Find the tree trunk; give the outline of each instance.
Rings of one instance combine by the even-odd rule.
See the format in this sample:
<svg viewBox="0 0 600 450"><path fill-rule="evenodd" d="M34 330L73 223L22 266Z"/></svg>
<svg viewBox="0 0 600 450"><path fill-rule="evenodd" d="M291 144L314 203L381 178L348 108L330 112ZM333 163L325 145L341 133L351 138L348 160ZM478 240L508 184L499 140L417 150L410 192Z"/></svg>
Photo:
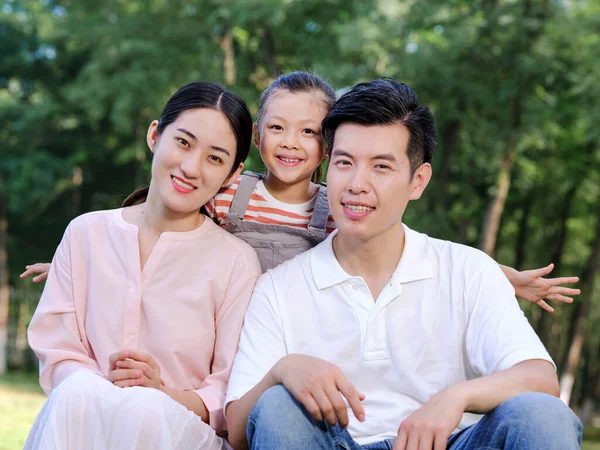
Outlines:
<svg viewBox="0 0 600 450"><path fill-rule="evenodd" d="M496 195L490 204L487 211L482 234L480 248L493 258L496 245L497 238L503 210L506 202L510 186L511 178L511 173L515 158L515 153L511 151L504 158L502 162L498 178Z"/></svg>
<svg viewBox="0 0 600 450"><path fill-rule="evenodd" d="M554 264L554 269L553 271L555 275L559 275L562 268L562 259L564 247L566 241L567 223L571 213L571 207L573 203L573 199L576 193L579 184L575 184L569 189L565 195L561 209L560 216L560 223L555 245L551 256L551 260Z"/></svg>
<svg viewBox="0 0 600 450"><path fill-rule="evenodd" d="M591 348L586 347L586 369L585 373L586 379L583 384L582 393L582 401L580 418L584 426L591 424L597 398L600 391L600 367L596 363L592 369L592 362L595 358L591 353ZM596 356L600 354L600 350L597 350Z"/></svg>
<svg viewBox="0 0 600 450"><path fill-rule="evenodd" d="M561 334L566 336L565 340L566 342L561 348L558 360L559 361L558 368L558 372L562 375L568 363L569 347L570 343L573 341L575 334L575 324L577 317L579 317L582 306L582 302L578 300L573 306L565 315L561 332Z"/></svg>
<svg viewBox="0 0 600 450"><path fill-rule="evenodd" d="M560 379L560 397L565 404L569 405L576 373L578 367L585 338L588 314L592 300L594 280L598 265L598 260L600 256L600 200L599 202L596 215L596 227L593 247L586 266L586 270L583 277L582 288L583 296L574 327L573 338L570 344L567 358L567 362Z"/></svg>
<svg viewBox="0 0 600 450"><path fill-rule="evenodd" d="M7 203L5 197L0 195L0 375L5 373L7 365L7 357L9 306L9 286L8 273L7 252L6 245L7 241L6 236L8 226L7 215Z"/></svg>
<svg viewBox="0 0 600 450"><path fill-rule="evenodd" d="M275 40L271 31L269 27L264 27L264 33L263 44L264 54L267 60L267 63L269 76L273 79L277 78L279 76L280 70L276 62L276 57Z"/></svg>
<svg viewBox="0 0 600 450"><path fill-rule="evenodd" d="M515 257L514 268L518 270L522 270L525 259L525 251L528 234L528 220L533 206L535 189L531 189L526 195L522 207L522 214L519 226L519 231L515 251Z"/></svg>
<svg viewBox="0 0 600 450"><path fill-rule="evenodd" d="M495 197L488 207L481 239L480 247L484 252L493 257L495 250L502 213L510 187L511 171L515 161L517 140L522 122L524 83L522 71L515 70L515 92L509 112L509 121L508 125L509 135L506 153L502 161L497 183L497 191ZM517 66L520 55L525 53L533 46L540 35L544 22L547 6L545 0L543 11L536 15L540 19L538 26L534 29L524 29L527 36L527 48L523 48L520 54L514 54L515 66ZM524 1L523 19L529 20L532 15L532 0ZM483 7L491 11L496 5L496 1L485 1Z"/></svg>
<svg viewBox="0 0 600 450"><path fill-rule="evenodd" d="M579 184L574 184L567 192L564 197L560 212L560 222L557 236L554 241L556 242L551 255L550 262L554 263L554 268L552 276L561 276L562 262L567 230L567 223L571 213L571 206ZM563 312L563 308L559 307L555 311L553 315L543 314L540 326L541 337L546 345L551 355L559 355L561 341L560 336L560 332L562 328L561 323Z"/></svg>
<svg viewBox="0 0 600 450"><path fill-rule="evenodd" d="M436 202L440 211L449 211L451 201L448 190L446 187L450 179L450 170L452 158L458 145L461 123L459 120L452 120L444 129L440 136L440 142L442 143L441 162L440 174L439 178L440 194L439 202Z"/></svg>
<svg viewBox="0 0 600 450"><path fill-rule="evenodd" d="M81 213L81 187L83 183L83 170L78 166L73 168L72 179L73 186L72 201L71 207L72 209L72 217L78 217Z"/></svg>
<svg viewBox="0 0 600 450"><path fill-rule="evenodd" d="M223 53L224 63L224 77L225 83L228 87L232 87L236 82L236 75L235 54L234 50L233 35L229 29L223 36L219 38L219 44L221 49Z"/></svg>
<svg viewBox="0 0 600 450"><path fill-rule="evenodd" d="M134 119L135 127L135 144L137 147L136 153L135 178L135 185L132 190L144 185L148 185L148 182L145 171L145 163L147 156L147 148L146 144L140 145L141 142L145 142L144 138L146 131L141 119L141 114L138 113Z"/></svg>

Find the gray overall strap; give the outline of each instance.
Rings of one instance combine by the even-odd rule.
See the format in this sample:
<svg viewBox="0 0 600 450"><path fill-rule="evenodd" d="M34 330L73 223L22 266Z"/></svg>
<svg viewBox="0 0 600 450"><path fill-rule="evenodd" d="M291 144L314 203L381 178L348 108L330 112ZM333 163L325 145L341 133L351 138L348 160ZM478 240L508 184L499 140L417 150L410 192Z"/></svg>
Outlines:
<svg viewBox="0 0 600 450"><path fill-rule="evenodd" d="M240 179L240 182L233 197L231 206L226 219L236 219L243 220L252 194L255 188L257 183L262 177L261 175L253 172L248 171L243 173Z"/></svg>
<svg viewBox="0 0 600 450"><path fill-rule="evenodd" d="M308 227L309 232L317 233L320 236L324 236L326 232L326 227L329 214L329 206L327 196L327 189L325 185L320 185L313 211L312 217Z"/></svg>

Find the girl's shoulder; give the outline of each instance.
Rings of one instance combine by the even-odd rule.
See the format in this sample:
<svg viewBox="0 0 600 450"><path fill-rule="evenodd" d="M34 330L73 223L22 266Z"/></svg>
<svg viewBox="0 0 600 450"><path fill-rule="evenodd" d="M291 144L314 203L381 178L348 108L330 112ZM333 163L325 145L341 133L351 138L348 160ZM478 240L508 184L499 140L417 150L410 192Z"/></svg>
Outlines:
<svg viewBox="0 0 600 450"><path fill-rule="evenodd" d="M233 182L221 188L217 194L205 205L207 215L214 220L217 224L222 225L230 210L235 196L242 181L248 176L246 171L245 173L241 175Z"/></svg>

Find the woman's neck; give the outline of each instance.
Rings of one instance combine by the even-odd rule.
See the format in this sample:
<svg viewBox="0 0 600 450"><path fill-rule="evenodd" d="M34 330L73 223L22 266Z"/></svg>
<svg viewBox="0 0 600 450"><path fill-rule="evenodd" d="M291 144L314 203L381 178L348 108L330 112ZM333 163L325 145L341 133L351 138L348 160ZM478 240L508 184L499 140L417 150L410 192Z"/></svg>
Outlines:
<svg viewBox="0 0 600 450"><path fill-rule="evenodd" d="M144 229L153 233L160 234L164 232L184 232L191 231L199 227L205 219L203 215L198 212L177 212L165 207L158 199L153 198L151 190L145 203L138 205L139 209L133 213L136 218L135 223L140 229Z"/></svg>
<svg viewBox="0 0 600 450"><path fill-rule="evenodd" d="M291 204L300 204L305 203L312 199L316 194L319 187L311 182L310 178L305 179L292 184L285 183L278 179L271 173L268 172L264 178L264 185L268 192L276 199L284 203Z"/></svg>

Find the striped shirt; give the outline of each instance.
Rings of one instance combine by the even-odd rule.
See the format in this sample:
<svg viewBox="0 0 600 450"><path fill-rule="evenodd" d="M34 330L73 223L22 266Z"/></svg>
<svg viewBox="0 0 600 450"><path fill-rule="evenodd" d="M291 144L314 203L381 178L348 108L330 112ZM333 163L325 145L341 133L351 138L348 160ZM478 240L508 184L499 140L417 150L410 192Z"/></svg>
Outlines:
<svg viewBox="0 0 600 450"><path fill-rule="evenodd" d="M268 224L280 225L307 229L311 219L316 199L316 195L306 203L298 204L290 204L279 201L270 194L265 187L263 180L259 180L252 194L244 216L244 220ZM235 182L224 188L212 199L205 205L208 213L220 226L224 226L235 194L240 182L240 177ZM326 227L326 234L331 233L336 227L333 217L329 215Z"/></svg>

